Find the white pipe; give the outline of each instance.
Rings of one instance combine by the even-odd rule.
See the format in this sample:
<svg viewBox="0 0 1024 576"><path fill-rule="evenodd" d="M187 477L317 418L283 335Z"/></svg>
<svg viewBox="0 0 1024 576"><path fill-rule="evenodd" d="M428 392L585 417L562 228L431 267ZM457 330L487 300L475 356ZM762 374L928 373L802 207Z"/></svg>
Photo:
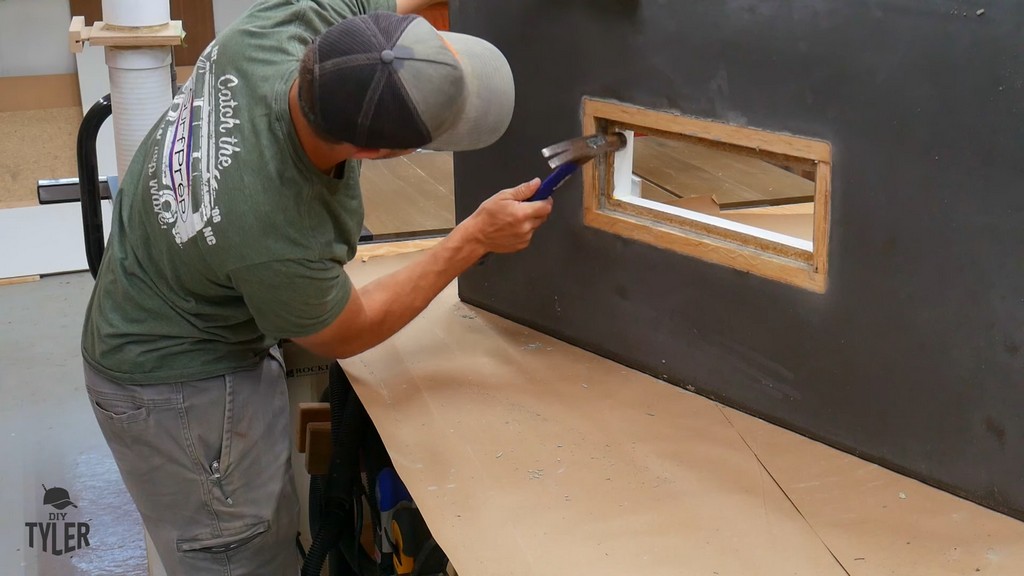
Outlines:
<svg viewBox="0 0 1024 576"><path fill-rule="evenodd" d="M107 47L105 54L109 73L118 177L122 181L134 154L144 137L169 106L172 98L170 69L171 47L147 47L131 48ZM125 27L145 27L165 24L170 21L170 11L169 0L102 0L103 18L107 24Z"/></svg>
<svg viewBox="0 0 1024 576"><path fill-rule="evenodd" d="M107 47L106 60L109 70L115 146L117 158L119 182L123 182L125 173L136 150L148 132L170 105L172 97L170 72L171 48L121 48Z"/></svg>
<svg viewBox="0 0 1024 576"><path fill-rule="evenodd" d="M168 1L136 0L102 0L102 14L105 23L126 27L146 27L167 24L170 20L170 7Z"/></svg>

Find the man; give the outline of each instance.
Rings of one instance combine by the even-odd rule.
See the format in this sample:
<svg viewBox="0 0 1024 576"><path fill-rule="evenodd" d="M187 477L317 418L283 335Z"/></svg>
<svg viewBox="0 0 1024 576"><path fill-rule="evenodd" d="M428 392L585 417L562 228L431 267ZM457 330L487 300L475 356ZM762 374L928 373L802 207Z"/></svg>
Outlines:
<svg viewBox="0 0 1024 576"><path fill-rule="evenodd" d="M360 161L397 156L419 148L465 150L487 146L503 134L511 118L514 93L509 65L493 46L473 37L436 32L424 19L407 14L433 2L420 0L270 0L257 3L208 48L167 112L145 138L123 180L115 207L113 226L82 331L86 385L94 413L168 574L295 574L299 563L294 543L299 509L290 468L291 438L284 370L277 343L287 338L324 357L348 357L379 344L412 320L442 289L485 254L522 250L551 211L550 201L526 202L540 184L535 180L496 194L413 264L356 290L342 268L354 255L364 216L358 182Z"/></svg>

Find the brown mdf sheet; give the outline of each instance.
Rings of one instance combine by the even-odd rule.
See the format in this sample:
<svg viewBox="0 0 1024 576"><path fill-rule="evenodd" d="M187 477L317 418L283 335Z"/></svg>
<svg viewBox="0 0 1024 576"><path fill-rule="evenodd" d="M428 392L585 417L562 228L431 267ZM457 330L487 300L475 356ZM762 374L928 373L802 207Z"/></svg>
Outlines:
<svg viewBox="0 0 1024 576"><path fill-rule="evenodd" d="M1018 576L1024 573L1024 523L981 507L952 495L734 410L725 408L724 412L764 465L852 576L939 576L982 575Z"/></svg>
<svg viewBox="0 0 1024 576"><path fill-rule="evenodd" d="M399 470L436 536L462 576L505 574L650 574L922 576L1024 573L1024 524L741 413L460 302L453 283L418 318L389 341L342 363L374 420ZM349 272L357 285L365 284L422 256L407 254L350 263Z"/></svg>
<svg viewBox="0 0 1024 576"><path fill-rule="evenodd" d="M506 574L598 574L843 575L843 570L763 469L715 404L523 327L459 303L452 285L416 320L389 341L357 357L342 362L379 429L398 468L435 534L462 576ZM359 286L419 256L414 254L353 263L348 271Z"/></svg>
<svg viewBox="0 0 1024 576"><path fill-rule="evenodd" d="M81 108L77 74L60 74L58 75L47 75L4 77L0 77L0 112L13 112L44 109L49 108Z"/></svg>
<svg viewBox="0 0 1024 576"><path fill-rule="evenodd" d="M365 211L365 226L375 235L451 229L455 225L454 206L454 181L451 154L442 152L419 152L405 156L384 160L363 161L362 165L361 180Z"/></svg>
<svg viewBox="0 0 1024 576"><path fill-rule="evenodd" d="M682 198L698 195L713 195L723 207L727 205L801 196L814 197L814 182L758 159L677 140L648 137L638 137L634 142L633 172L637 175Z"/></svg>

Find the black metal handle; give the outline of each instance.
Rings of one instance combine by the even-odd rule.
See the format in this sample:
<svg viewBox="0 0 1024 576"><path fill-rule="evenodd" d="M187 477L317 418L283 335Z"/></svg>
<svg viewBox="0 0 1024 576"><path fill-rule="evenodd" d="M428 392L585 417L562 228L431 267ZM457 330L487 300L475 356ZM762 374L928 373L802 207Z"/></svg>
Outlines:
<svg viewBox="0 0 1024 576"><path fill-rule="evenodd" d="M94 279L97 277L105 246L96 145L98 134L103 124L113 113L109 93L93 105L83 119L77 136L77 158L85 249L89 269Z"/></svg>

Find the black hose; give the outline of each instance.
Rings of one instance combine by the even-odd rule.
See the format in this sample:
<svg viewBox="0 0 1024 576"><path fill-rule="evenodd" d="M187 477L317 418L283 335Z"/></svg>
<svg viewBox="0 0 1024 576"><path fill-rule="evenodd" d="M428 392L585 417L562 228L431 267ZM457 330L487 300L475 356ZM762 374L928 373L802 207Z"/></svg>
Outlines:
<svg viewBox="0 0 1024 576"><path fill-rule="evenodd" d="M336 546L340 531L339 522L328 518L320 526L313 538L302 568L301 576L319 576L329 553Z"/></svg>
<svg viewBox="0 0 1024 576"><path fill-rule="evenodd" d="M353 467L358 461L359 449L365 438L369 417L352 388L350 383L336 362L331 368L328 392L330 401L332 454L329 470L325 482L311 482L311 496L316 495L320 501L318 518L319 522L314 534L302 568L301 576L319 576L327 557L337 545L342 534L344 519L353 517L355 504L352 498L355 489ZM357 554L352 561L357 561Z"/></svg>
<svg viewBox="0 0 1024 576"><path fill-rule="evenodd" d="M79 129L77 140L77 157L84 239L88 267L94 279L97 277L104 250L105 241L104 236L96 146L97 136L103 124L113 112L109 93L93 105L84 117Z"/></svg>

